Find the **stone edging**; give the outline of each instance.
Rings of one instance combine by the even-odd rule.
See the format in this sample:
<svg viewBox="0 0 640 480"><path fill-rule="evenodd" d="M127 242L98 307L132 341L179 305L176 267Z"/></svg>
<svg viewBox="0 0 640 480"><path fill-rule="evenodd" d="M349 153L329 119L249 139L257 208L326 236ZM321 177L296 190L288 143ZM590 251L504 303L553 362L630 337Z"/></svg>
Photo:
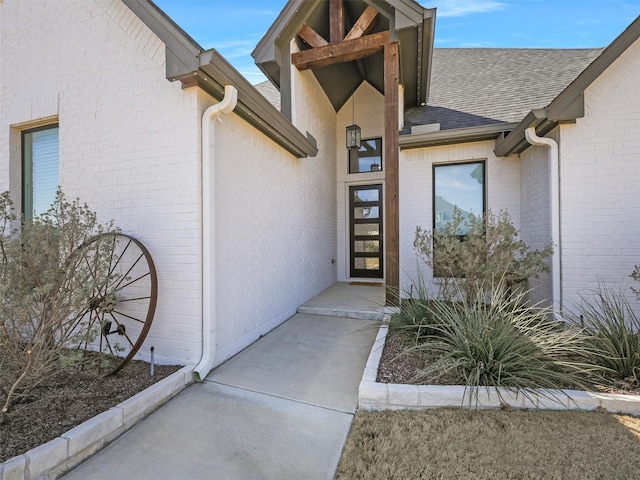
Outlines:
<svg viewBox="0 0 640 480"><path fill-rule="evenodd" d="M628 414L640 416L640 396L634 395L607 394L572 390L547 391L546 395L534 394L532 398L503 389L500 390L500 398L495 390L482 390L478 392L478 398L471 398L464 386L420 385L388 384L375 382L388 329L387 325L381 325L371 350L359 388L358 408L365 410L429 409L446 407L492 409L504 408L505 404L514 409L530 409L537 408L553 410L594 410Z"/></svg>
<svg viewBox="0 0 640 480"><path fill-rule="evenodd" d="M187 366L151 386L110 409L86 421L54 439L23 454L10 459L0 465L0 480L52 480L60 476L105 446L170 399L192 382L192 366Z"/></svg>

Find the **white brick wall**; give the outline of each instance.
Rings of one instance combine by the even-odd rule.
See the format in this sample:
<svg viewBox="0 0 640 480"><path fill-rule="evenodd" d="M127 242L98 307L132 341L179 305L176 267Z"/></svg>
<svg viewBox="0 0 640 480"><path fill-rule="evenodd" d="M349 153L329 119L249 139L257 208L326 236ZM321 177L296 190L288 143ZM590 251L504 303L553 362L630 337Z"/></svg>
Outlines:
<svg viewBox="0 0 640 480"><path fill-rule="evenodd" d="M612 287L618 287L625 291L640 314L640 305L629 289L635 284L629 277L634 265L640 263L640 210L639 205L640 173L640 39L633 44L585 91L585 117L577 120L577 124L561 126L560 174L561 190L562 289L564 308L569 309L578 300L579 296L596 287L599 279Z"/></svg>
<svg viewBox="0 0 640 480"><path fill-rule="evenodd" d="M297 98L295 116L298 129L312 133L318 141L318 155L314 158L297 159L233 114L224 117L216 125L216 146L217 284L217 345L216 362L220 362L294 314L298 306L336 281L336 268L332 261L336 256L335 197L335 113L311 72L294 73L295 94Z"/></svg>
<svg viewBox="0 0 640 480"><path fill-rule="evenodd" d="M383 155L383 170L379 172L372 172L353 174L348 174L348 153L346 147L346 127L354 123L360 126L362 130L362 139L384 137L384 97L368 83L364 82L356 91L353 97L346 102L337 114L336 135L336 149L337 185L337 203L338 253L337 264L338 280L345 281L350 277L349 268L350 263L349 242L348 192L351 185L364 184L383 184L384 189L385 167L385 160ZM355 116L354 113L354 99L355 101Z"/></svg>
<svg viewBox="0 0 640 480"><path fill-rule="evenodd" d="M430 230L433 224L432 215L432 164L453 163L474 160L485 160L486 176L487 208L496 214L501 210L508 211L516 228L520 229L520 163L516 157L496 157L493 153L494 141L486 141L463 144L416 149L402 150L400 156L400 249L401 273L401 287L406 294L410 293L412 286L415 290L420 269L428 286L432 281L432 273L421 260L417 258L413 245L416 225ZM437 292L435 285L433 293Z"/></svg>
<svg viewBox="0 0 640 480"><path fill-rule="evenodd" d="M194 362L199 343L200 317L199 295L200 289L198 155L197 106L195 94L182 93L181 86L165 79L164 46L143 23L118 0L3 0L0 4L0 190L11 189L17 196L20 188L19 128L46 117L57 117L60 124L60 184L69 198L79 197L98 213L102 222L113 219L122 230L140 239L149 249L156 263L159 277L159 298L156 316L143 352L153 344L159 361Z"/></svg>
<svg viewBox="0 0 640 480"><path fill-rule="evenodd" d="M541 250L551 242L551 226L549 151L548 147L530 146L520 157L519 161L521 165L521 237L530 248ZM529 279L529 298L532 303L551 307L552 289L551 271ZM547 264L551 268L551 259L547 259ZM558 246L554 246L554 251L558 251Z"/></svg>

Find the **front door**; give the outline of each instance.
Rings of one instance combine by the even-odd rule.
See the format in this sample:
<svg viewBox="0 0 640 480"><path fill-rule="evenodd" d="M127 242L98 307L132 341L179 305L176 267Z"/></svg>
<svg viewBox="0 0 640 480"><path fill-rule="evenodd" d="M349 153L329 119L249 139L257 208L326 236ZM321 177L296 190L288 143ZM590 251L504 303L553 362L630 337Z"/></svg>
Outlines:
<svg viewBox="0 0 640 480"><path fill-rule="evenodd" d="M383 278L383 256L382 187L381 183L372 185L349 186L350 232L350 277Z"/></svg>

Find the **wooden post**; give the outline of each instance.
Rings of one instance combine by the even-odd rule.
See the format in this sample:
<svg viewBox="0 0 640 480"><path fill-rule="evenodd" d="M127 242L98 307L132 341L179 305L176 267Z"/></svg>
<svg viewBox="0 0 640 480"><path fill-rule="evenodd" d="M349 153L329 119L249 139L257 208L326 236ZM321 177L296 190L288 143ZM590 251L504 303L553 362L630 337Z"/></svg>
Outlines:
<svg viewBox="0 0 640 480"><path fill-rule="evenodd" d="M384 126L385 198L385 232L386 304L395 306L399 304L399 197L399 151L398 96L399 74L399 42L385 44L384 53Z"/></svg>
<svg viewBox="0 0 640 480"><path fill-rule="evenodd" d="M342 42L344 35L344 15L343 0L330 0L329 5L330 27L330 44L336 44Z"/></svg>

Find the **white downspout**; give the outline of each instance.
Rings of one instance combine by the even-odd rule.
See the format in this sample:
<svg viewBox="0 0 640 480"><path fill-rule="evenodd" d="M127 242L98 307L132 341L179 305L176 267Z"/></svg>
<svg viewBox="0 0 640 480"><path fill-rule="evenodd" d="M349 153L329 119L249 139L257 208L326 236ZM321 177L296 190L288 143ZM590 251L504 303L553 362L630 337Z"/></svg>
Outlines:
<svg viewBox="0 0 640 480"><path fill-rule="evenodd" d="M213 122L218 118L232 112L237 104L237 89L230 85L225 85L224 89L225 93L224 98L218 103L207 108L203 114L201 123L202 131L202 253L202 342L201 357L192 374L194 381L201 382L211 370L213 366L215 351L215 340L216 326L215 322L216 290L215 264L216 260L215 239L215 152L213 144L215 130Z"/></svg>
<svg viewBox="0 0 640 480"><path fill-rule="evenodd" d="M552 264L551 272L552 274L552 305L555 315L561 315L561 310L562 306L561 301L560 264L560 213L559 190L559 154L558 145L555 140L550 138L540 137L536 134L535 127L530 127L525 130L525 137L528 142L533 145L543 145L549 147L550 189L551 211L551 236L553 245Z"/></svg>

